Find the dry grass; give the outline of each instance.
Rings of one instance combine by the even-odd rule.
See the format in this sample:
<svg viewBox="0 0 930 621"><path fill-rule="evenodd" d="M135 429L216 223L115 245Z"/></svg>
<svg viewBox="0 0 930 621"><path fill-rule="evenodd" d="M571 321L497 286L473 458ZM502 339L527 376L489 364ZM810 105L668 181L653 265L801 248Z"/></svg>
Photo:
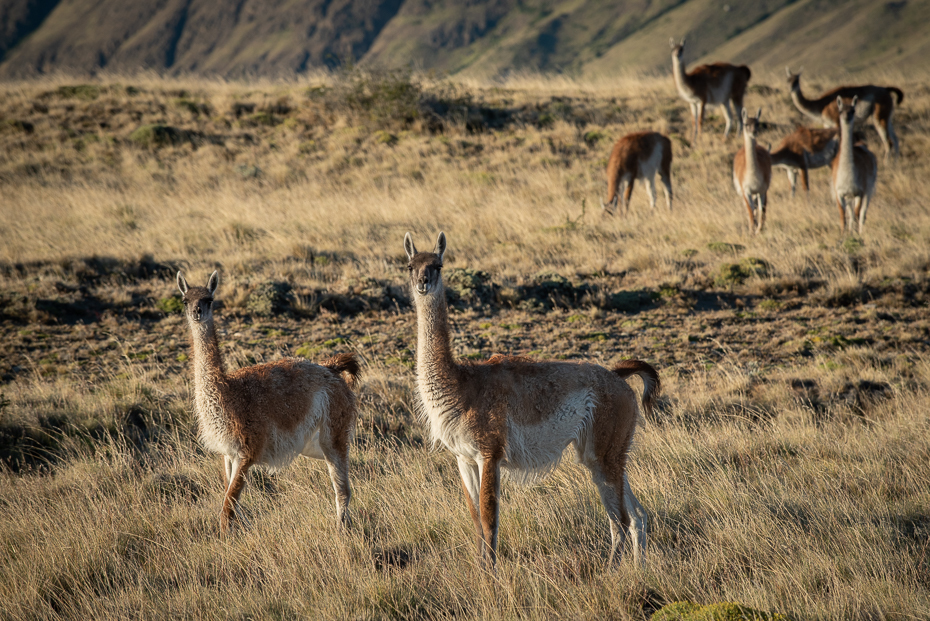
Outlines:
<svg viewBox="0 0 930 621"><path fill-rule="evenodd" d="M463 106L438 115L444 133L430 133L431 116L347 106L352 90L337 79L322 76L304 83L166 82L151 78L107 82L92 99L57 94L62 81L5 85L0 91L0 280L0 338L9 354L0 388L0 450L24 443L47 468L0 473L0 616L11 619L148 617L325 618L643 618L667 602L733 600L795 618L924 618L930 615L930 329L926 314L930 227L925 206L930 99L927 79L899 83L908 96L896 117L903 158L880 169L877 192L863 238L842 236L824 170L812 172L811 200L789 201L787 180L775 178L766 234L749 240L728 167L737 142L722 143L719 117L698 148L685 144L690 121L669 80L631 77L612 85L523 76L503 85L422 83L424 95ZM391 307L334 314L318 306L323 289L359 295L372 283L400 288L404 230L425 247L442 228L450 239L449 266L487 270L500 286L495 302L453 315L456 352L478 358L499 351L609 361L635 355L657 362L667 390L659 412L639 431L629 477L652 521L646 566L604 571L608 527L595 490L582 468L567 462L539 486L504 485L499 574L487 576L475 566L470 523L450 455L427 452L413 415L412 318L399 296ZM302 459L276 479L255 475L243 498L252 524L225 541L218 533L219 461L202 453L194 436L181 319L156 310L173 292L169 274L122 273L120 265L184 267L196 281L216 265L222 269L224 351L234 367L304 348L311 357L351 347L367 358L359 436L352 460L354 530L341 537L334 526L330 485L321 464ZM601 218L598 206L607 154L617 135L647 126L674 135L676 214L650 213L642 187L636 189L629 218ZM589 300L569 309L538 313L515 304L514 291L542 269L558 272L578 283L603 283L607 294L647 287L657 298L649 309L626 315ZM257 319L247 311L251 285L268 279L289 282L299 292L288 315ZM776 127L761 140L776 143L799 118L774 76L776 92L748 98ZM187 131L176 145L139 146L129 136L145 123ZM721 280L721 267L760 258L769 268L740 282ZM504 128L482 129L481 108L517 110ZM123 261L101 276L79 261L95 255ZM79 321L63 318L80 304L90 309ZM236 103L255 103L255 111L234 115Z"/></svg>

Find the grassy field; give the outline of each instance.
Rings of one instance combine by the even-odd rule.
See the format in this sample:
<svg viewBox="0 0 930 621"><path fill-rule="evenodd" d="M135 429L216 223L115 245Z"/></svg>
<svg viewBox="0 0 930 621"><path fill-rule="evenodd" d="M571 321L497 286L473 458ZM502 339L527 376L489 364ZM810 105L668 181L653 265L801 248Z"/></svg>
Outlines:
<svg viewBox="0 0 930 621"><path fill-rule="evenodd" d="M526 76L498 84L352 73L289 83L229 83L129 77L86 84L57 80L0 85L0 515L0 618L228 617L233 618L645 618L672 601L735 602L795 619L914 619L930 617L930 224L926 197L930 175L930 74L895 82L907 95L895 118L902 157L880 164L877 190L863 236L843 235L825 169L811 172L811 196L791 199L784 174L773 179L767 229L751 239L730 176L737 140L722 141L722 116L711 116L702 142L689 144L690 120L668 77L586 82ZM608 522L587 473L568 459L540 485L504 484L499 572L488 576L475 564L470 521L451 454L429 451L414 412L414 317L405 286L403 235L409 229L422 250L445 230L455 352L470 360L500 353L611 363L634 356L656 365L666 388L659 409L639 427L630 468L631 484L650 515L648 561L605 571ZM221 461L199 448L191 406L190 354L174 281L178 268L196 285L218 268L222 352L231 368L294 354L318 360L338 351L356 351L364 360L358 437L352 455L354 529L342 536L335 526L331 487L322 463L301 459L280 475L253 474L242 500L252 525L225 539L219 533ZM673 137L675 212L650 211L642 185L635 188L630 215L603 217L604 169L612 142L625 132L652 128ZM780 76L754 75L747 106L764 108L762 142L775 144L801 120ZM816 92L833 84L828 76L805 76L805 89ZM881 158L880 143L870 126L863 136Z"/></svg>

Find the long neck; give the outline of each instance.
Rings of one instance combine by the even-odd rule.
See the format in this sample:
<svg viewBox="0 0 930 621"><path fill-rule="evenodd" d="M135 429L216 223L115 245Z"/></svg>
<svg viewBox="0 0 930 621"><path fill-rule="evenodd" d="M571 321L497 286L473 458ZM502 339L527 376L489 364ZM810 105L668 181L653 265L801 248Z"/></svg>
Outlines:
<svg viewBox="0 0 930 621"><path fill-rule="evenodd" d="M225 382L225 367L219 347L214 323L211 317L208 321L201 323L191 323L192 343L195 389L195 398L198 403L217 400Z"/></svg>
<svg viewBox="0 0 930 621"><path fill-rule="evenodd" d="M759 168L756 156L755 139L751 136L749 132L744 130L743 134L744 138L744 147L746 166L745 178L750 179L754 179L758 177Z"/></svg>
<svg viewBox="0 0 930 621"><path fill-rule="evenodd" d="M804 96L801 90L800 84L799 82L796 86L791 88L791 97L796 106L799 110L815 119L819 119L822 109L815 102L808 99Z"/></svg>
<svg viewBox="0 0 930 621"><path fill-rule="evenodd" d="M849 171L853 170L854 164L853 124L845 121L845 116L841 116L840 123L840 137L839 152L838 154L840 169Z"/></svg>
<svg viewBox="0 0 930 621"><path fill-rule="evenodd" d="M673 74L676 86L680 92L690 92L691 90L688 86L687 77L681 59L676 54L672 54Z"/></svg>
<svg viewBox="0 0 930 621"><path fill-rule="evenodd" d="M447 306L443 287L440 280L436 291L426 296L414 294L417 317L417 373L419 381L435 387L439 378L453 379L456 366L452 356L449 330Z"/></svg>

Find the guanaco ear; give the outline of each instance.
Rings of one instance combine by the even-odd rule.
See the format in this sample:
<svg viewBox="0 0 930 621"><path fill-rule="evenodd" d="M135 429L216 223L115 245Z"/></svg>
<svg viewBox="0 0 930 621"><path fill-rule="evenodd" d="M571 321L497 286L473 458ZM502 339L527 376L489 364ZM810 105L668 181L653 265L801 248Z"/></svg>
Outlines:
<svg viewBox="0 0 930 621"><path fill-rule="evenodd" d="M790 78L792 77L792 74L789 67L787 65L785 68L787 77Z"/></svg>
<svg viewBox="0 0 930 621"><path fill-rule="evenodd" d="M211 295L214 294L218 286L219 279L218 272L214 271L211 275L208 282L207 287Z"/></svg>
<svg viewBox="0 0 930 621"><path fill-rule="evenodd" d="M853 97L851 107L854 108L856 107L858 99L858 97L857 95Z"/></svg>
<svg viewBox="0 0 930 621"><path fill-rule="evenodd" d="M685 38L682 38L680 42L680 45L683 49L685 45Z"/></svg>
<svg viewBox="0 0 930 621"><path fill-rule="evenodd" d="M675 46L675 43L674 38L670 37L669 40L670 49L674 50Z"/></svg>
<svg viewBox="0 0 930 621"><path fill-rule="evenodd" d="M747 111L744 107L741 114L744 125L748 120L748 113Z"/></svg>
<svg viewBox="0 0 930 621"><path fill-rule="evenodd" d="M440 263L442 263L444 253L446 249L446 238L444 232L440 232L437 241L435 252L438 255Z"/></svg>
<svg viewBox="0 0 930 621"><path fill-rule="evenodd" d="M762 109L761 107L757 109L756 119L757 121L761 119L761 113Z"/></svg>
<svg viewBox="0 0 930 621"><path fill-rule="evenodd" d="M844 109L842 98L838 96L837 99L837 107L839 112L842 112Z"/></svg>
<svg viewBox="0 0 930 621"><path fill-rule="evenodd" d="M186 294L189 288L188 284L182 275L181 271L177 271L177 285L182 295Z"/></svg>
<svg viewBox="0 0 930 621"><path fill-rule="evenodd" d="M404 239L404 247L408 260L412 260L415 255L416 255L417 251L413 242L411 234L407 232Z"/></svg>

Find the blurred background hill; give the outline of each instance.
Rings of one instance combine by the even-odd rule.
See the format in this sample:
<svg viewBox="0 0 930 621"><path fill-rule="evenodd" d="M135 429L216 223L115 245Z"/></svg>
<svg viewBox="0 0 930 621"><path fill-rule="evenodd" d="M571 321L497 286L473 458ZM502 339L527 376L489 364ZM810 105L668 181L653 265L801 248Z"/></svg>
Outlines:
<svg viewBox="0 0 930 621"><path fill-rule="evenodd" d="M0 78L25 78L48 73L87 74L149 70L168 75L200 74L232 77L293 75L352 62L380 67L413 67L482 78L496 77L516 71L549 72L591 77L615 74L619 71L666 72L669 64L668 37L688 38L687 63L720 60L744 62L758 69L780 69L782 65L804 66L811 71L833 73L892 67L902 71L925 66L930 47L930 0L728 0L467 0L155 0L140 2L117 0L0 0Z"/></svg>

